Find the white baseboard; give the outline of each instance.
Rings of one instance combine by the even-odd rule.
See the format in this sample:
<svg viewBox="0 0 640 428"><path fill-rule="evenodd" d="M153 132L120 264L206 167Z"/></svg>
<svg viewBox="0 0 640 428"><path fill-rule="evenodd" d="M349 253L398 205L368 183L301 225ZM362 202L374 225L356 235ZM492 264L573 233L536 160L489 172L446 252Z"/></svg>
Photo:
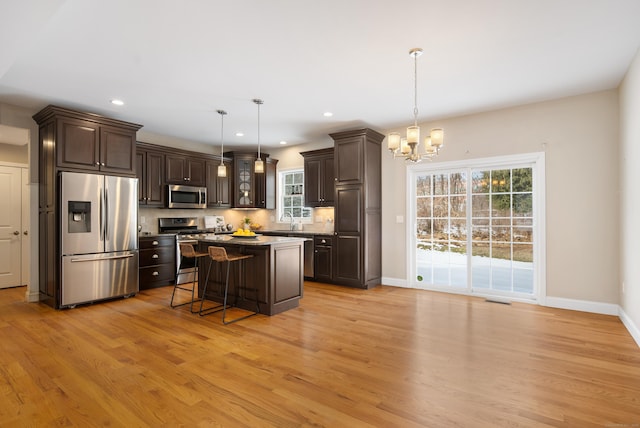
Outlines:
<svg viewBox="0 0 640 428"><path fill-rule="evenodd" d="M609 315L619 315L619 305L613 304L590 301L588 301L547 296L544 300L544 306L587 312Z"/></svg>
<svg viewBox="0 0 640 428"><path fill-rule="evenodd" d="M381 282L382 285L394 286L398 287L409 288L414 288L407 285L407 281L404 279L382 277Z"/></svg>
<svg viewBox="0 0 640 428"><path fill-rule="evenodd" d="M626 313L620 306L619 311L619 317L624 325L627 329L639 347L640 347L640 328L634 324L630 317Z"/></svg>
<svg viewBox="0 0 640 428"><path fill-rule="evenodd" d="M27 290L25 293L25 301L29 303L32 303L39 302L39 291L31 291Z"/></svg>

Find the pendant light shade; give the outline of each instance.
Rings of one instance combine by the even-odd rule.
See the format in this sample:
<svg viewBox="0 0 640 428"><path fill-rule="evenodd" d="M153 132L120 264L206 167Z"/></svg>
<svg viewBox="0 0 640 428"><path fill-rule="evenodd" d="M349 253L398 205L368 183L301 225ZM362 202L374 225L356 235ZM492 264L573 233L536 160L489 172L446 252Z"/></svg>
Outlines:
<svg viewBox="0 0 640 428"><path fill-rule="evenodd" d="M223 141L224 135L224 116L228 113L223 110L217 110L217 112L221 117L221 153L220 164L217 169L217 177L226 177L227 175L226 167L224 164L224 139Z"/></svg>
<svg viewBox="0 0 640 428"><path fill-rule="evenodd" d="M258 138L257 136L258 141L258 145L257 158L254 163L254 173L264 173L264 163L261 158L260 149L260 107L263 103L263 100L259 99L255 99L251 100L258 106Z"/></svg>

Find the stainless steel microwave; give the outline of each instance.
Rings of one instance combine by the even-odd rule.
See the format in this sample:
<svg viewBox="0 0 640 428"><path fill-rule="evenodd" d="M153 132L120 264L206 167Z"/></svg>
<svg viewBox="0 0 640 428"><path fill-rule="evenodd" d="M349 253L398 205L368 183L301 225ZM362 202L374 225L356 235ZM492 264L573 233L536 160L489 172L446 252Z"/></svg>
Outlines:
<svg viewBox="0 0 640 428"><path fill-rule="evenodd" d="M205 187L199 187L179 185L168 185L167 208L206 208L207 204L206 198L207 190Z"/></svg>

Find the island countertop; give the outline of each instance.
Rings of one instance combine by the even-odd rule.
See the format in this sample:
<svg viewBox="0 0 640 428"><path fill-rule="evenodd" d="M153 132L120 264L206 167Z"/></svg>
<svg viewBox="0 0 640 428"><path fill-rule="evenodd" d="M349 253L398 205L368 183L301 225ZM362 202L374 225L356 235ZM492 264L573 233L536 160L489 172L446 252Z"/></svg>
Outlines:
<svg viewBox="0 0 640 428"><path fill-rule="evenodd" d="M209 244L216 243L233 244L249 246L269 246L277 244L296 242L304 242L310 238L279 236L267 236L258 234L254 237L235 237L231 235L208 235L199 239L199 241L208 243Z"/></svg>

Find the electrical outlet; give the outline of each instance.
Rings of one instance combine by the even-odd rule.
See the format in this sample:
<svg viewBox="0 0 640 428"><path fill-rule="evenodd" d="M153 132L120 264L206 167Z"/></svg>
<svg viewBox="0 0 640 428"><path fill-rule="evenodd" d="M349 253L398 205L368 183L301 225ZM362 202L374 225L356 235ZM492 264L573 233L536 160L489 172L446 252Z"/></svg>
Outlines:
<svg viewBox="0 0 640 428"><path fill-rule="evenodd" d="M144 224L146 223L146 219L145 216L141 216L140 219L140 224Z"/></svg>

